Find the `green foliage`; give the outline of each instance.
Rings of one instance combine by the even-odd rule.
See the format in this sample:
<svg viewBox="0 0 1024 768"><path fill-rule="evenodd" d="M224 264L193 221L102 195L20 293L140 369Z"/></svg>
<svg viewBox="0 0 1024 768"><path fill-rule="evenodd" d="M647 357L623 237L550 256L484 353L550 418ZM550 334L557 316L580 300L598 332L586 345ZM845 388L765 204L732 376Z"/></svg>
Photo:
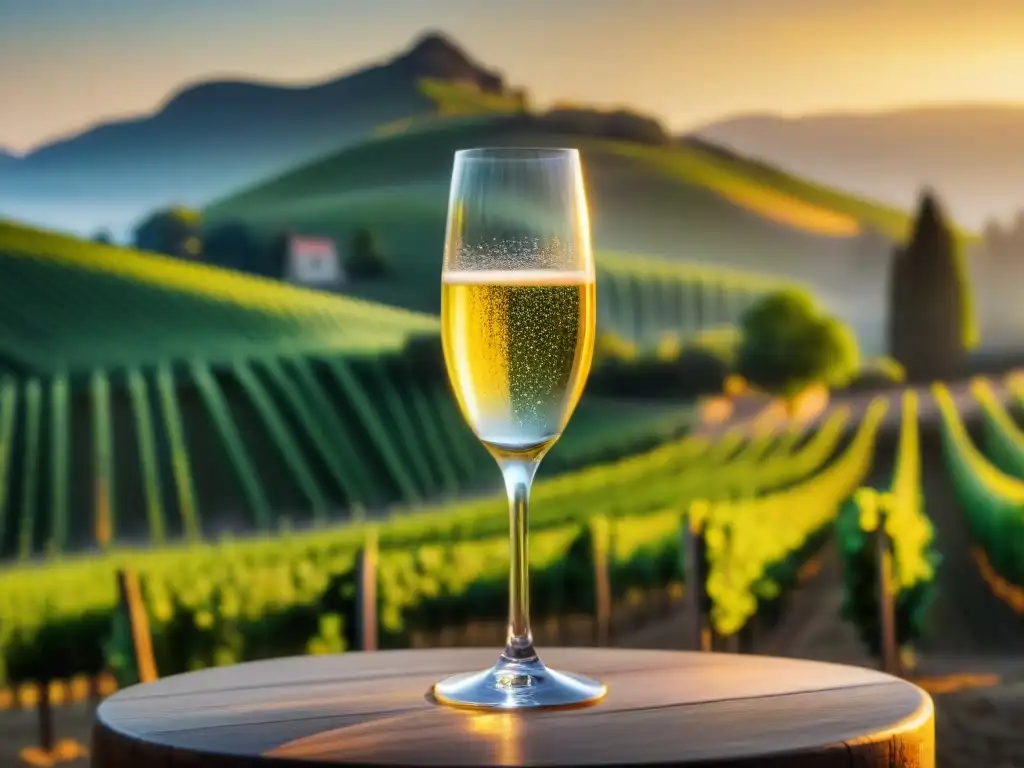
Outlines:
<svg viewBox="0 0 1024 768"><path fill-rule="evenodd" d="M592 367L598 369L603 365L610 363L628 363L636 361L639 355L637 345L622 338L615 333L599 329L596 336Z"/></svg>
<svg viewBox="0 0 1024 768"><path fill-rule="evenodd" d="M670 144L671 138L663 126L656 119L627 110L602 111L589 107L559 105L535 117L540 128L547 131L634 142L647 145L664 146Z"/></svg>
<svg viewBox="0 0 1024 768"><path fill-rule="evenodd" d="M739 484L737 497L709 502L702 500L690 505L689 513L694 525L703 526L708 552L709 567L707 589L712 602L712 621L719 634L728 635L738 632L756 612L759 599L771 600L793 584L802 558L809 554L809 546L823 529L834 521L844 501L871 468L877 434L886 410L885 400L878 399L871 404L850 445L838 459L803 482L761 496Z"/></svg>
<svg viewBox="0 0 1024 768"><path fill-rule="evenodd" d="M807 294L793 290L778 292L763 299L744 313L740 323L741 339L738 366L740 374L758 386L768 391L791 395L810 384L821 383L831 387L843 387L856 374L859 364L859 353L855 338L849 328L834 318L822 314Z"/></svg>
<svg viewBox="0 0 1024 768"><path fill-rule="evenodd" d="M114 675L120 687L125 687L139 683L138 671L134 663L131 630L128 620L124 612L120 610L115 610L112 616L110 633L103 641L102 650L106 665Z"/></svg>
<svg viewBox="0 0 1024 768"><path fill-rule="evenodd" d="M982 379L972 382L972 392L982 407L983 443L985 454L1000 471L1012 477L1024 480L1024 431L994 394L989 384ZM1017 379L1009 387L1020 398L1024 390L1023 380Z"/></svg>
<svg viewBox="0 0 1024 768"><path fill-rule="evenodd" d="M597 258L599 292L601 296L599 324L602 333L613 334L621 346L617 351L599 338L598 353L616 351L619 358L656 356L665 359L674 359L685 349L696 346L711 349L722 358L730 358L734 341L734 329L744 311L759 298L792 284L776 279L716 266L696 265L638 254L601 252Z"/></svg>
<svg viewBox="0 0 1024 768"><path fill-rule="evenodd" d="M623 357L610 357L605 346L603 360L592 373L588 382L589 391L606 397L684 400L704 394L721 392L729 369L727 362L712 351L696 346L684 348L674 345L668 354L662 346L663 355L630 359L628 346Z"/></svg>
<svg viewBox="0 0 1024 768"><path fill-rule="evenodd" d="M475 84L434 78L421 78L418 84L421 91L434 102L440 114L444 116L484 115L499 113L518 113L526 110L525 92L496 93L485 91Z"/></svg>
<svg viewBox="0 0 1024 768"><path fill-rule="evenodd" d="M156 211L143 220L135 229L133 235L133 243L138 250L154 252L187 259L199 259L203 255L202 232L202 214L197 211L181 207L173 207Z"/></svg>
<svg viewBox="0 0 1024 768"><path fill-rule="evenodd" d="M565 432L559 440L556 449L546 456L543 464L545 473L583 466L590 463L611 461L624 456L637 454L654 448L659 445L683 437L694 425L698 415L692 406L673 403L623 400L619 398L600 398L588 393L578 406Z"/></svg>
<svg viewBox="0 0 1024 768"><path fill-rule="evenodd" d="M894 359L886 356L875 359L865 369L870 371L874 371L891 383L903 383L906 379L906 373L902 366Z"/></svg>
<svg viewBox="0 0 1024 768"><path fill-rule="evenodd" d="M353 646L355 554L370 530L363 524L343 528L166 549L114 550L100 557L52 563L44 570L29 566L0 572L0 650L10 682L35 678L59 660L61 675L97 671L104 663L103 647L116 654L113 618L116 602L115 571L128 564L139 571L151 623L158 667L164 675L208 665ZM836 415L804 446L797 448L796 435L761 435L746 441L735 434L714 445L693 437L673 442L642 455L537 482L531 516L531 555L538 617L586 608L593 599L588 527L596 515L610 520L615 591L678 581L678 529L680 516L694 498L717 499L741 493L759 495L790 486L821 471L843 437L845 416ZM385 646L403 645L412 633L473 618L499 617L504 611L507 582L507 524L504 499L496 496L395 517L378 527L381 640Z"/></svg>
<svg viewBox="0 0 1024 768"><path fill-rule="evenodd" d="M936 594L936 572L942 559L935 547L933 527L924 508L920 474L921 465L918 419L918 398L916 392L908 391L903 395L902 416L898 452L890 486L882 492L869 487L861 487L847 500L837 521L837 535L844 566L844 598L842 616L855 624L861 640L873 656L881 656L878 592L878 565L875 533L880 523L880 512L885 514L885 532L891 542L893 557L893 588L895 604L896 639L899 646L912 646L924 633L928 614Z"/></svg>
<svg viewBox="0 0 1024 768"><path fill-rule="evenodd" d="M947 388L943 385L934 385L933 391L940 410L943 453L958 501L966 513L973 539L984 549L994 570L1013 585L1024 586L1024 480L1002 473L974 444ZM991 405L982 399L983 408Z"/></svg>
<svg viewBox="0 0 1024 768"><path fill-rule="evenodd" d="M963 374L966 363L966 350L976 345L978 332L962 248L934 195L926 191L921 198L912 234L905 246L896 251L893 261L889 288L888 343L891 355L903 365L910 381L952 380Z"/></svg>
<svg viewBox="0 0 1024 768"><path fill-rule="evenodd" d="M371 231L365 227L360 227L352 235L350 255L346 262L348 274L355 279L369 279L380 278L388 274L391 270L391 263L382 252L376 239Z"/></svg>
<svg viewBox="0 0 1024 768"><path fill-rule="evenodd" d="M204 259L209 263L233 269L261 274L270 274L269 265L269 249L245 222L227 221L212 225L203 234Z"/></svg>

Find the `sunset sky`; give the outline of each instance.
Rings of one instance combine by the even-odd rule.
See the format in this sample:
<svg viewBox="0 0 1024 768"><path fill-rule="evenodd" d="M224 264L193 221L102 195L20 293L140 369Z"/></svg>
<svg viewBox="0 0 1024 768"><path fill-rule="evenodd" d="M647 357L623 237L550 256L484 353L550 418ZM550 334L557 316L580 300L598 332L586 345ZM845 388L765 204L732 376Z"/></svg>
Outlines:
<svg viewBox="0 0 1024 768"><path fill-rule="evenodd" d="M628 105L659 116L676 131L740 111L801 113L840 109L863 110L922 103L980 101L1024 102L1024 0L512 0L55 0L0 0L0 146L20 152L98 121L151 111L185 83L217 77L245 77L297 83L320 80L394 54L427 28L447 32L481 62L503 71L512 83L526 86L540 104L563 98L605 105Z"/></svg>

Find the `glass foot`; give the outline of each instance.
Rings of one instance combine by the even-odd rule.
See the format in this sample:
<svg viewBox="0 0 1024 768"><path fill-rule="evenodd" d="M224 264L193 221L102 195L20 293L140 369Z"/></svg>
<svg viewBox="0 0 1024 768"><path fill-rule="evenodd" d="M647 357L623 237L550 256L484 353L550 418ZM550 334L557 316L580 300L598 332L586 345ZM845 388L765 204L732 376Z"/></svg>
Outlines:
<svg viewBox="0 0 1024 768"><path fill-rule="evenodd" d="M496 665L489 670L454 675L434 684L433 691L436 700L442 704L474 708L499 709L551 708L580 706L598 701L608 692L604 683L582 676L549 669L536 657L528 661L513 661L502 657Z"/></svg>

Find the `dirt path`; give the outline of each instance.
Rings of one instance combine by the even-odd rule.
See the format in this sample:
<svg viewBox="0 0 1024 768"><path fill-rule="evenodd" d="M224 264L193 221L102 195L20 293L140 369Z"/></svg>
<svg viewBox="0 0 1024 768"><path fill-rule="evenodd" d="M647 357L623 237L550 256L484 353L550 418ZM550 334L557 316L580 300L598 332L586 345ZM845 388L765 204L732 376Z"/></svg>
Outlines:
<svg viewBox="0 0 1024 768"><path fill-rule="evenodd" d="M930 631L919 645L924 657L1010 657L1024 654L1024 618L1019 617L993 594L982 578L970 555L970 535L965 514L956 503L948 477L942 470L942 458L936 440L926 440L923 446L922 466L927 467L924 485L926 507L935 527L937 545L944 559L938 573L938 593L931 615Z"/></svg>
<svg viewBox="0 0 1024 768"><path fill-rule="evenodd" d="M956 502L948 476L944 471L937 439L924 442L923 466L927 468L924 485L926 504L936 530L937 543L944 559L938 574L938 592L927 636L920 644L920 674L932 676L965 675L988 675L997 681L993 685L934 695L937 712L937 742L940 768L1024 768L1024 619L991 593L970 556L971 541L964 512Z"/></svg>
<svg viewBox="0 0 1024 768"><path fill-rule="evenodd" d="M38 743L38 721L35 711L12 710L0 713L0 768L17 768L34 764L19 759L19 751L24 747L31 747ZM93 715L93 706L88 704L74 704L55 708L54 728L56 742L63 739L72 740L82 747L88 748ZM61 768L85 768L89 762L87 758L82 757L77 759L56 763ZM38 762L39 768L49 768L45 762Z"/></svg>

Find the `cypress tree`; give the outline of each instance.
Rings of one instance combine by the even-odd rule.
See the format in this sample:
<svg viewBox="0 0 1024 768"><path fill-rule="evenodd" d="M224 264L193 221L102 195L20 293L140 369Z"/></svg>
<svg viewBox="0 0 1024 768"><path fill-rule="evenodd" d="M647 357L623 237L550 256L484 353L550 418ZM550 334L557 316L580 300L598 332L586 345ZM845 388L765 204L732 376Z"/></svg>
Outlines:
<svg viewBox="0 0 1024 768"><path fill-rule="evenodd" d="M966 360L964 283L961 277L955 238L934 195L927 190L922 196L910 241L895 252L890 275L888 333L890 354L905 368L908 380L919 382L955 379L963 374Z"/></svg>

